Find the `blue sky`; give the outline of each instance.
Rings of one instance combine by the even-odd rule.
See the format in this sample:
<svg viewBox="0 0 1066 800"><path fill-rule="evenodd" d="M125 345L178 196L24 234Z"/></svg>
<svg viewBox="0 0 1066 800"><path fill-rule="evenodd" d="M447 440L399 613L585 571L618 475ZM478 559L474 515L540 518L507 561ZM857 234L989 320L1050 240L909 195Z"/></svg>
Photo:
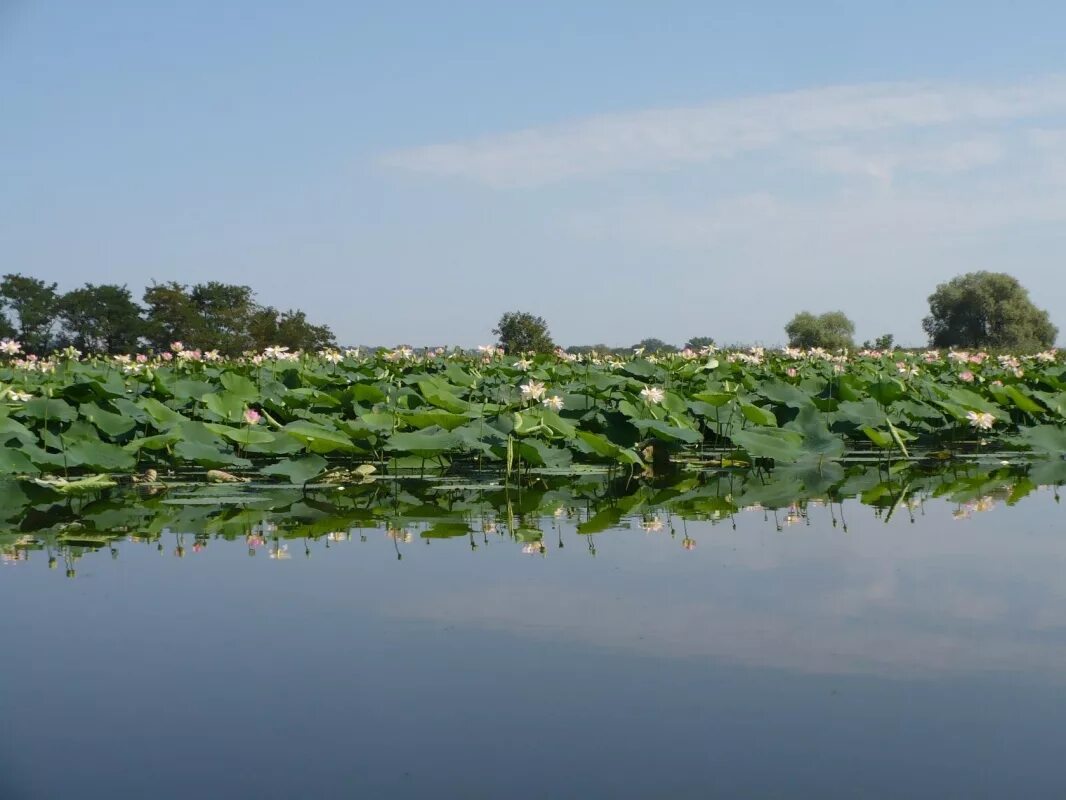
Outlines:
<svg viewBox="0 0 1066 800"><path fill-rule="evenodd" d="M87 281L127 283L137 291L153 279L250 283L265 303L300 308L332 326L343 342L471 345L490 341L494 322L504 310L525 309L545 316L558 342L628 344L650 335L679 343L696 334L731 342L781 343L783 326L795 311L842 309L856 321L860 340L890 331L903 343L919 344L926 298L938 282L974 268L1012 272L1066 329L1066 65L1062 45L1066 6L1060 3L933 3L487 2L143 3L0 0L0 267L75 287Z"/></svg>

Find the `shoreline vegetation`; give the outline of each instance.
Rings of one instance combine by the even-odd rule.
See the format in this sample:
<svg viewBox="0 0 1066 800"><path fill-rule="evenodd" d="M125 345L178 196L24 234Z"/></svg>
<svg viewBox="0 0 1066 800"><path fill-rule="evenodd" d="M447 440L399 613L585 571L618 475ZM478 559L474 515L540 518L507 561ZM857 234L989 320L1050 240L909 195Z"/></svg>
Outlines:
<svg viewBox="0 0 1066 800"><path fill-rule="evenodd" d="M602 464L639 478L684 468L747 471L786 467L831 476L854 457L886 461L1012 453L1060 464L1066 449L1066 362L1055 349L1024 356L957 350L832 352L819 348L720 350L713 345L666 354L507 354L494 344L475 351L394 349L369 352L328 348L306 354L279 346L231 359L173 342L165 353L84 357L71 347L45 358L23 355L20 343L5 339L0 346L0 475L28 478L64 491L121 476L150 476L177 470L207 470L233 478L250 473L263 480L303 485L337 469L350 476L404 470L513 474L532 469L564 471Z"/></svg>

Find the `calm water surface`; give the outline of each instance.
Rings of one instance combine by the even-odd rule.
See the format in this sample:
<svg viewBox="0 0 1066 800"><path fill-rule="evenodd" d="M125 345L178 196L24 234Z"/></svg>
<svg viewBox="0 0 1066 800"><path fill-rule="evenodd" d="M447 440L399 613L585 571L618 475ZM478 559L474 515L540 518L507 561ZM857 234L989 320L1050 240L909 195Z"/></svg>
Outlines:
<svg viewBox="0 0 1066 800"><path fill-rule="evenodd" d="M1062 752L1066 721L1066 529L1053 492L1040 490L1014 506L927 500L888 519L856 501L773 511L747 510L715 522L649 512L628 516L595 535L578 534L573 510L522 521L544 533L539 545L496 533L422 539L429 522L398 528L374 519L329 536L273 540L268 525L231 540L168 530L146 541L120 540L69 563L77 577L66 579L63 552L49 570L47 549L32 549L0 568L0 794L1 798L381 798L1066 797Z"/></svg>

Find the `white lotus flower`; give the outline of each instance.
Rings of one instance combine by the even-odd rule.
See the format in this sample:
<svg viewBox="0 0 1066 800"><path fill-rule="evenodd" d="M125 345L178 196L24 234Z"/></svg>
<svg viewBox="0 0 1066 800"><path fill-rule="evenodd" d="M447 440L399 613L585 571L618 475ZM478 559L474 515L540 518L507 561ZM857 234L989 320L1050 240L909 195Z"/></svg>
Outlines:
<svg viewBox="0 0 1066 800"><path fill-rule="evenodd" d="M535 380L531 379L527 383L520 386L523 397L530 400L538 400L545 396L546 389L544 384Z"/></svg>
<svg viewBox="0 0 1066 800"><path fill-rule="evenodd" d="M657 404L663 402L665 394L662 388L645 386L640 393L641 397L649 404Z"/></svg>
<svg viewBox="0 0 1066 800"><path fill-rule="evenodd" d="M991 413L970 411L966 414L970 424L974 429L981 430L990 430L993 426L995 422L995 417Z"/></svg>
<svg viewBox="0 0 1066 800"><path fill-rule="evenodd" d="M557 395L552 395L554 396L547 397L542 401L542 405L555 411L558 411L562 409L564 404L562 398Z"/></svg>

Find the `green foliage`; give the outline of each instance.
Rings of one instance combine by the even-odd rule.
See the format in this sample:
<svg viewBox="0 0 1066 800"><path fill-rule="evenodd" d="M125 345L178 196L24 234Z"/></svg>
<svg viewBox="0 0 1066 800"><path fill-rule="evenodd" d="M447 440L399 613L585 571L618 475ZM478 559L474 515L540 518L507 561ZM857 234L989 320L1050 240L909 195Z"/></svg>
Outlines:
<svg viewBox="0 0 1066 800"><path fill-rule="evenodd" d="M800 348L822 348L828 350L837 350L853 347L854 324L843 312L837 311L829 312L816 316L809 312L804 311L797 314L785 327L790 346Z"/></svg>
<svg viewBox="0 0 1066 800"><path fill-rule="evenodd" d="M760 458L793 465L792 477L813 487L834 480L846 450L875 448L907 458L911 447L986 451L988 441L1058 458L1066 435L1066 366L1051 353L972 362L899 352L893 358L759 351L703 359L684 354L604 360L539 356L521 365L515 356L488 357L458 352L414 358L387 352L331 358L209 360L153 358L139 363L102 357L28 364L0 357L0 473L74 476L89 471L130 472L146 469L255 468L263 475L303 484L338 459L350 470L358 460L386 465L452 464L461 469L562 469L577 461L639 471L667 451L679 460L737 466Z"/></svg>
<svg viewBox="0 0 1066 800"><path fill-rule="evenodd" d="M48 352L52 345L52 334L60 307L60 297L56 290L57 283L49 284L41 280L16 274L6 274L0 282L0 297L6 307L15 317L15 336L21 343L25 352L40 354Z"/></svg>
<svg viewBox="0 0 1066 800"><path fill-rule="evenodd" d="M929 298L930 314L923 321L923 327L934 347L950 347L1009 349L1029 352L1051 347L1059 331L1051 322L1047 312L1036 307L1030 299L1027 290L1009 274L980 271L957 276L947 283L940 284Z"/></svg>
<svg viewBox="0 0 1066 800"><path fill-rule="evenodd" d="M144 324L141 315L141 309L132 299L126 286L110 285L95 285L87 283L83 288L74 290L63 295L59 305L62 324L60 344L70 344L84 352L115 354L137 351Z"/></svg>
<svg viewBox="0 0 1066 800"><path fill-rule="evenodd" d="M499 337L499 346L508 354L535 353L551 353L555 348L546 321L541 317L523 311L505 312L492 332Z"/></svg>

